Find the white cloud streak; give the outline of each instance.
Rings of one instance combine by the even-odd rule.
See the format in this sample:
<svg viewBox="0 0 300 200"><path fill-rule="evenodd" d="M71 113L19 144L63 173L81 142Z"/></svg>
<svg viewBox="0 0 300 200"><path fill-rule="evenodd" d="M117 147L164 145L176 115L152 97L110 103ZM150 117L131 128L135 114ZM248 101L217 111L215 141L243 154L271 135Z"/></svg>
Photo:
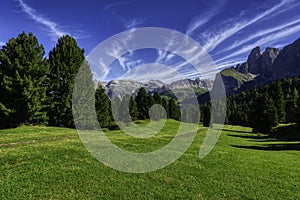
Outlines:
<svg viewBox="0 0 300 200"><path fill-rule="evenodd" d="M257 38L262 37L269 34L279 31L283 29L285 29L291 26L296 25L299 23L300 23L300 18L299 18L295 20L284 24L267 29L262 30L255 33L242 40L234 42L233 44L226 48L221 51L219 51L219 53L231 50L240 46L248 42Z"/></svg>
<svg viewBox="0 0 300 200"><path fill-rule="evenodd" d="M0 42L0 46L4 46L6 43L1 41Z"/></svg>
<svg viewBox="0 0 300 200"><path fill-rule="evenodd" d="M24 13L26 14L33 20L37 23L42 25L46 27L49 34L49 35L53 41L55 41L60 37L64 35L73 35L66 31L61 28L58 23L54 22L40 14L34 9L29 6L22 0L18 0L19 4L19 5ZM87 36L82 36L84 37L78 35L73 37L78 38L89 37Z"/></svg>
<svg viewBox="0 0 300 200"><path fill-rule="evenodd" d="M294 0L282 0L280 3L270 8L253 18L249 20L242 22L238 22L232 25L231 27L227 27L217 33L212 33L206 34L208 37L206 42L203 46L203 48L209 52L215 49L217 46L228 38L232 36L236 33L249 26L253 24L267 16L279 10L279 9L293 1Z"/></svg>
<svg viewBox="0 0 300 200"><path fill-rule="evenodd" d="M108 10L114 7L121 6L121 5L125 5L129 4L129 2L121 1L117 1L119 2L114 2L106 5L104 8L104 10Z"/></svg>
<svg viewBox="0 0 300 200"><path fill-rule="evenodd" d="M248 45L244 46L240 49L236 51L225 57L224 57L217 61L215 62L225 61L223 60L234 58L232 57L238 56L245 53L249 52L256 46L268 45L268 46L273 44L279 40L293 34L299 33L300 29L300 24L298 25L290 28L284 29L282 30L273 34L269 34L269 35L264 37L257 41Z"/></svg>
<svg viewBox="0 0 300 200"><path fill-rule="evenodd" d="M212 8L212 9L207 12L203 14L201 14L193 18L189 24L188 24L186 32L187 35L192 35L194 32L195 31L207 23L215 16L221 12L221 8L225 2L226 1L221 1L223 2L217 2Z"/></svg>
<svg viewBox="0 0 300 200"><path fill-rule="evenodd" d="M144 22L144 20L140 18L135 18L137 19L125 20L124 21L124 28L125 26L126 30L131 29L138 28L136 27Z"/></svg>

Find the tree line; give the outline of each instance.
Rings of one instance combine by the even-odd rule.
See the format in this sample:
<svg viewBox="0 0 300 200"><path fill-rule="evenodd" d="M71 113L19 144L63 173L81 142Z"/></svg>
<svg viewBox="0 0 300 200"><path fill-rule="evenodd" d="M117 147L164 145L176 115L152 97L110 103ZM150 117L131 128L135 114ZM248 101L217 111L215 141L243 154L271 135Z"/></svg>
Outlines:
<svg viewBox="0 0 300 200"><path fill-rule="evenodd" d="M226 124L237 125L252 127L254 132L270 133L274 127L275 127L280 123L296 123L300 126L300 100L299 96L300 88L300 78L293 78L289 79L283 79L272 82L266 85L261 85L227 97ZM211 105L211 101L201 105L200 107L207 112L209 112ZM209 125L210 115L202 115L203 124L207 126Z"/></svg>
<svg viewBox="0 0 300 200"><path fill-rule="evenodd" d="M11 38L0 50L0 128L5 128L16 127L22 124L42 124L51 126L74 127L74 123L72 109L72 95L76 76L80 66L85 65L85 71L84 76L89 77L92 81L92 74L89 66L85 58L83 49L79 47L75 39L67 35L61 37L55 46L49 53L48 58L46 58L44 47L32 33L27 34L23 32L15 38ZM97 86L95 93L95 107L97 118L101 126L106 127L110 127L114 118L112 108L117 107L119 119L126 123L130 121L129 118L133 120L142 119L147 119L151 117L155 120L163 118L164 113L160 112L158 107L153 107L153 116L149 116L149 109L155 104L161 105L165 110L166 117L180 120L180 111L177 102L173 99L162 98L158 92L153 95L147 94L145 88L140 88L136 97L126 96L122 99L115 99L112 103L102 86Z"/></svg>

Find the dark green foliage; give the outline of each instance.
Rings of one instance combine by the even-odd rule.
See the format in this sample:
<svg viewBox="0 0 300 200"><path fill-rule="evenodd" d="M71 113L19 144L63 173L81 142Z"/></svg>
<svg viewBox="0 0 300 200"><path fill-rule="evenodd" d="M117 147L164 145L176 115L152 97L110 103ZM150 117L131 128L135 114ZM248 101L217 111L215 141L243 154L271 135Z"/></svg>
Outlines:
<svg viewBox="0 0 300 200"><path fill-rule="evenodd" d="M254 97L258 95L268 95L272 100L276 108L278 117L280 122L287 123L294 123L297 119L296 115L297 109L297 99L299 98L300 78L294 78L292 79L282 79L268 85L262 85L257 88L247 90L242 92L238 94L232 95L227 98L227 123L229 124L247 126L252 126L252 122L251 119L253 114L252 110L256 109L254 105Z"/></svg>
<svg viewBox="0 0 300 200"><path fill-rule="evenodd" d="M148 113L149 107L149 99L146 91L144 87L140 88L137 94L136 100L138 112L138 119L145 119L149 118L149 111Z"/></svg>
<svg viewBox="0 0 300 200"><path fill-rule="evenodd" d="M174 99L169 99L168 102L168 118L173 118L171 119L179 120L180 118L180 111L177 107L176 103Z"/></svg>
<svg viewBox="0 0 300 200"><path fill-rule="evenodd" d="M117 121L120 121L126 124L132 121L132 118L131 118L129 105L131 97L130 95L126 94L122 99L119 105L118 112L119 116L118 114L118 118L119 120Z"/></svg>
<svg viewBox="0 0 300 200"><path fill-rule="evenodd" d="M154 102L156 104L162 104L162 99L159 93L157 92L155 92L153 96Z"/></svg>
<svg viewBox="0 0 300 200"><path fill-rule="evenodd" d="M132 121L133 121L137 120L138 114L137 105L135 99L132 97L130 97L129 102L129 111Z"/></svg>
<svg viewBox="0 0 300 200"><path fill-rule="evenodd" d="M84 60L84 50L79 47L75 39L69 36L62 36L58 41L55 47L50 51L49 55L50 73L49 78L50 76L51 81L49 85L50 87L48 92L49 94L50 109L48 113L49 117L49 124L54 126L58 126L73 127L74 125L72 111L72 95L75 78L78 71Z"/></svg>
<svg viewBox="0 0 300 200"><path fill-rule="evenodd" d="M208 127L210 126L211 118L211 105L212 104L208 103L204 105L202 110L203 114L203 125L204 127Z"/></svg>
<svg viewBox="0 0 300 200"><path fill-rule="evenodd" d="M168 103L166 99L167 98L162 98L161 102L162 100L162 105L165 110L167 117L169 116L168 109Z"/></svg>
<svg viewBox="0 0 300 200"><path fill-rule="evenodd" d="M121 102L120 98L116 97L111 101L111 108L112 112L111 115L111 119L114 121L119 121L119 110Z"/></svg>
<svg viewBox="0 0 300 200"><path fill-rule="evenodd" d="M101 86L103 85L99 85L95 93L95 107L98 121L101 127L109 127L111 123L111 104L110 100L108 96L105 92L105 89Z"/></svg>
<svg viewBox="0 0 300 200"><path fill-rule="evenodd" d="M162 104L162 99L159 93L157 92L155 92L153 96L152 96L150 100L151 100L150 103L154 105L152 108L151 113L152 111L151 116L151 118L154 120L159 121L161 119L167 118L166 114L163 113L166 113L165 109ZM151 103L152 100L154 102L152 103Z"/></svg>
<svg viewBox="0 0 300 200"><path fill-rule="evenodd" d="M182 115L181 113L181 120L182 122L191 123L199 123L200 121L200 109L198 104L196 105L189 105L189 107L183 108L181 111Z"/></svg>
<svg viewBox="0 0 300 200"><path fill-rule="evenodd" d="M286 109L286 102L284 98L284 94L282 89L280 81L276 81L276 82L271 84L270 86L269 93L270 97L273 99L275 107L276 107L277 111L278 118L279 122L285 122L286 114L285 107Z"/></svg>
<svg viewBox="0 0 300 200"><path fill-rule="evenodd" d="M272 127L274 127L278 125L278 120L277 109L272 99L268 94L258 94L254 97L253 108L252 106L251 124L253 128L253 132L257 132L268 133L271 131Z"/></svg>
<svg viewBox="0 0 300 200"><path fill-rule="evenodd" d="M95 118L96 113L95 112L95 97L94 99L95 91L95 86L93 82L93 76L87 61L84 61L77 74L75 85L72 98L72 104L74 120L75 120L77 129L93 129L97 128L98 124L98 122ZM97 107L98 103L96 106Z"/></svg>
<svg viewBox="0 0 300 200"><path fill-rule="evenodd" d="M49 71L49 68L45 58L45 52L43 47L32 33L27 34L23 32L17 38L13 38L8 41L6 45L4 45L0 51L0 128L4 128L17 126L23 123L28 124L38 124L47 122L46 111L46 99L47 75Z"/></svg>

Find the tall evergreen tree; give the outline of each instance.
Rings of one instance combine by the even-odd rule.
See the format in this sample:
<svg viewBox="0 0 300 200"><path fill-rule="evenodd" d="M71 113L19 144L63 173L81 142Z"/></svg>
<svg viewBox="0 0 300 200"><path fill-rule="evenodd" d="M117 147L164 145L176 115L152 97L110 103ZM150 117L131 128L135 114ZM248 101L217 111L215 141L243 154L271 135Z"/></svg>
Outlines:
<svg viewBox="0 0 300 200"><path fill-rule="evenodd" d="M174 99L169 99L168 102L168 110L169 118L176 119L174 120L179 120L180 118L180 110L178 108Z"/></svg>
<svg viewBox="0 0 300 200"><path fill-rule="evenodd" d="M103 85L99 85L95 93L95 106L97 118L99 123L102 128L105 127L109 127L111 122L111 104L110 100L108 96L105 92L105 89L101 86Z"/></svg>
<svg viewBox="0 0 300 200"><path fill-rule="evenodd" d="M144 87L140 88L137 94L136 100L138 112L139 113L138 118L139 119L143 119L141 120L149 118L149 113L148 109L149 107L149 103L148 101L149 99L146 91Z"/></svg>
<svg viewBox="0 0 300 200"><path fill-rule="evenodd" d="M255 97L253 104L252 115L251 117L252 121L253 132L256 132L269 133L274 126L278 125L278 120L277 109L272 99L267 93L265 94L257 94L259 95Z"/></svg>
<svg viewBox="0 0 300 200"><path fill-rule="evenodd" d="M79 70L77 74L73 92L72 99L72 108L74 119L76 123L76 128L79 129L93 129L97 127L98 126L98 122L95 118L95 95L95 86L93 80L93 75L90 69L90 67L87 61L85 60Z"/></svg>
<svg viewBox="0 0 300 200"><path fill-rule="evenodd" d="M122 98L122 99L119 106L118 111L119 117L118 115L119 121L120 121L127 124L128 123L132 120L130 114L130 110L129 106L130 98L131 96L127 94Z"/></svg>
<svg viewBox="0 0 300 200"><path fill-rule="evenodd" d="M274 103L275 106L277 110L277 114L279 122L285 122L286 114L285 107L286 109L286 102L284 96L283 90L281 85L280 82L281 81L276 81L276 82L271 84L270 89L269 96L273 99Z"/></svg>
<svg viewBox="0 0 300 200"><path fill-rule="evenodd" d="M131 96L129 100L129 112L132 119L132 121L138 120L137 119L138 115L138 111L137 106L135 99Z"/></svg>
<svg viewBox="0 0 300 200"><path fill-rule="evenodd" d="M84 50L80 48L77 44L76 40L70 36L67 35L59 38L58 42L55 47L51 50L49 54L50 74L49 76L51 80L49 84L50 88L48 92L49 94L51 104L49 112L48 111L50 125L59 126L73 127L74 125L72 113L72 104L71 104L74 81L77 73L84 60Z"/></svg>
<svg viewBox="0 0 300 200"><path fill-rule="evenodd" d="M156 91L153 96L154 102L156 104L162 104L162 99L159 93L159 92Z"/></svg>
<svg viewBox="0 0 300 200"><path fill-rule="evenodd" d="M210 126L211 118L211 105L212 104L208 103L204 105L203 110L203 125L204 127L208 127Z"/></svg>
<svg viewBox="0 0 300 200"><path fill-rule="evenodd" d="M162 100L162 105L165 110L166 114L167 119L169 117L168 108L168 103L165 97L163 97Z"/></svg>
<svg viewBox="0 0 300 200"><path fill-rule="evenodd" d="M111 119L114 121L118 121L119 119L119 110L121 102L121 99L119 97L115 97L115 98L111 100L111 106L112 112Z"/></svg>
<svg viewBox="0 0 300 200"><path fill-rule="evenodd" d="M46 112L46 93L47 75L49 72L49 68L45 56L45 52L43 47L32 33L27 34L23 32L16 38L10 39L6 45L4 45L0 51L0 127L3 128L16 126L22 123L44 123L47 121Z"/></svg>
<svg viewBox="0 0 300 200"><path fill-rule="evenodd" d="M152 116L151 116L153 120L157 120L157 121L161 119L168 117L166 115L165 117L164 111L162 109L163 105L162 104L162 99L159 93L157 92L155 92L153 96L153 98L154 104L158 104L154 106L151 111L152 112Z"/></svg>

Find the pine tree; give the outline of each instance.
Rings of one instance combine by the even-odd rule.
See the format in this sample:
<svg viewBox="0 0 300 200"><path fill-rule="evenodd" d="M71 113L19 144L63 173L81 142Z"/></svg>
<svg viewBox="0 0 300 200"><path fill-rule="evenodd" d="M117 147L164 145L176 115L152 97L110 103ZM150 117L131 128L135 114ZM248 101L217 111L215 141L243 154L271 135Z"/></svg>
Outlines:
<svg viewBox="0 0 300 200"><path fill-rule="evenodd" d="M286 114L286 110L285 112L286 106L286 102L284 96L283 90L279 81L274 82L276 83L271 84L270 89L270 95L274 102L274 104L277 110L277 113L279 122L285 122Z"/></svg>
<svg viewBox="0 0 300 200"><path fill-rule="evenodd" d="M173 99L169 99L168 102L168 110L169 118L176 119L174 120L179 120L180 118L180 111L176 104L175 100Z"/></svg>
<svg viewBox="0 0 300 200"><path fill-rule="evenodd" d="M49 68L45 56L45 52L43 47L32 33L27 34L23 31L17 38L13 38L8 41L6 45L4 45L0 51L0 127L4 128L16 126L22 123L29 124L47 123L46 110L46 99L47 75L49 72Z"/></svg>
<svg viewBox="0 0 300 200"><path fill-rule="evenodd" d="M163 97L162 100L162 105L165 110L166 114L167 119L169 117L168 108L168 103L166 99L166 98Z"/></svg>
<svg viewBox="0 0 300 200"><path fill-rule="evenodd" d="M252 111L252 117L251 115L252 122L253 132L257 132L268 133L271 131L272 127L274 127L278 125L278 120L277 109L272 99L267 93L265 94L257 94L259 95L255 97L253 104Z"/></svg>
<svg viewBox="0 0 300 200"><path fill-rule="evenodd" d="M138 114L137 105L135 99L131 96L129 100L129 110L132 121L133 121L137 120Z"/></svg>
<svg viewBox="0 0 300 200"><path fill-rule="evenodd" d="M121 102L120 98L116 97L115 98L111 100L111 109L112 111L111 115L111 119L114 121L119 121L119 110L121 103Z"/></svg>
<svg viewBox="0 0 300 200"><path fill-rule="evenodd" d="M109 127L111 122L111 104L110 100L108 96L105 92L105 89L101 86L103 85L99 85L95 93L95 106L97 118L101 127Z"/></svg>
<svg viewBox="0 0 300 200"><path fill-rule="evenodd" d="M209 103L205 105L204 104L203 111L203 125L204 127L208 127L210 126L211 118L211 104Z"/></svg>
<svg viewBox="0 0 300 200"><path fill-rule="evenodd" d="M159 93L157 92L155 92L153 96L154 102L156 104L162 104L162 99Z"/></svg>
<svg viewBox="0 0 300 200"><path fill-rule="evenodd" d="M153 120L159 121L161 119L167 118L166 117L163 110L162 111L163 107L162 109L163 105L162 104L162 99L159 93L157 92L155 92L153 96L153 99L154 103L152 104L157 104L153 107L152 108L151 112L152 116L151 116Z"/></svg>
<svg viewBox="0 0 300 200"><path fill-rule="evenodd" d="M138 119L148 119L149 117L148 107L149 108L148 96L146 91L143 87L139 89L136 99L137 107L139 115L138 114Z"/></svg>
<svg viewBox="0 0 300 200"><path fill-rule="evenodd" d="M93 80L93 75L90 69L90 67L87 61L84 61L77 74L73 92L72 99L72 108L75 124L77 129L93 129L97 128L98 124L98 122L95 118L95 86Z"/></svg>
<svg viewBox="0 0 300 200"><path fill-rule="evenodd" d="M72 111L72 96L74 83L76 75L78 71L84 60L84 50L80 48L77 44L76 40L70 36L67 35L59 38L58 42L55 47L51 50L49 54L50 74L49 76L51 80L49 85L51 89L48 91L51 105L48 113L49 117L49 121L50 125L57 126L73 127L74 125Z"/></svg>

